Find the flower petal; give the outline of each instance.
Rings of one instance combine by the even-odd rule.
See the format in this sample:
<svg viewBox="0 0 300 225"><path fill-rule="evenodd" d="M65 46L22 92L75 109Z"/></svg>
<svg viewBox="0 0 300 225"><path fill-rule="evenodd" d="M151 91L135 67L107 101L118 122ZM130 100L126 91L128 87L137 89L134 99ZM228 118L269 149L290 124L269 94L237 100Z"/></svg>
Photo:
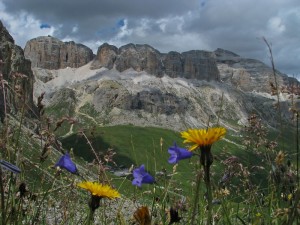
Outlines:
<svg viewBox="0 0 300 225"><path fill-rule="evenodd" d="M61 168L63 168L72 173L77 173L77 168L76 166L72 161L69 154L67 153L64 155L63 155L55 165L57 168L57 166Z"/></svg>
<svg viewBox="0 0 300 225"><path fill-rule="evenodd" d="M21 171L18 167L4 160L0 160L0 163L2 167L14 173L20 173Z"/></svg>
<svg viewBox="0 0 300 225"><path fill-rule="evenodd" d="M145 171L145 167L146 166L142 165L140 167L133 170L133 176L134 178L132 182L133 185L141 187L142 183L150 183L148 184L154 183L154 179L150 174Z"/></svg>

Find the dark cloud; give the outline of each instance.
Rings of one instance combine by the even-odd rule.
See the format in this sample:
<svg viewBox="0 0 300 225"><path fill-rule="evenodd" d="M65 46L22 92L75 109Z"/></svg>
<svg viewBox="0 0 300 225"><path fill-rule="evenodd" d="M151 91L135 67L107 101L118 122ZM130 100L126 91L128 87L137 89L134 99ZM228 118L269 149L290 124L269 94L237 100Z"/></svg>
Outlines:
<svg viewBox="0 0 300 225"><path fill-rule="evenodd" d="M4 3L8 11L15 13L21 9L26 11L31 12L41 18L44 17L56 17L59 21L62 17L68 20L78 20L85 19L90 16L100 15L113 16L126 15L132 17L142 17L157 18L169 15L177 15L193 9L199 5L198 0L191 0L187 1L177 0L168 1L154 0L149 1L133 0L128 1L122 0L103 0L99 1L95 0L54 0L41 2L40 0L3 0Z"/></svg>

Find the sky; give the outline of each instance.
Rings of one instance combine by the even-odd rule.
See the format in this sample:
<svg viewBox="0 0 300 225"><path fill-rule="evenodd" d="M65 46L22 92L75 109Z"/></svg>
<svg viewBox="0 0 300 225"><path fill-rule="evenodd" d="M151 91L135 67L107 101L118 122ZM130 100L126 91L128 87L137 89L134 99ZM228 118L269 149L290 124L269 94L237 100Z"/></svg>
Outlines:
<svg viewBox="0 0 300 225"><path fill-rule="evenodd" d="M243 57L261 60L271 66L269 53L266 45L263 41L263 36L271 45L276 69L291 76L300 77L300 0L0 0L0 19L14 39L16 44L24 48L27 41L35 37L50 35L64 41L74 41L90 47L96 55L99 46L106 42L119 47L129 43L150 45L162 53L173 51L183 52L191 50L203 50L212 51L221 48L231 51Z"/></svg>

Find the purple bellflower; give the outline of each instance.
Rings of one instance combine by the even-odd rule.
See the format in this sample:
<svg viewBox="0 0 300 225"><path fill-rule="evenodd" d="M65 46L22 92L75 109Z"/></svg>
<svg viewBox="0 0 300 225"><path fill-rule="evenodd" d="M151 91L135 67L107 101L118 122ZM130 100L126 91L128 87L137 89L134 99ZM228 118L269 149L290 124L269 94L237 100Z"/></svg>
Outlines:
<svg viewBox="0 0 300 225"><path fill-rule="evenodd" d="M14 173L20 173L21 171L18 167L4 160L0 160L0 163L1 167L5 168L5 169L10 171Z"/></svg>
<svg viewBox="0 0 300 225"><path fill-rule="evenodd" d="M69 154L67 153L64 155L63 155L55 165L55 167L58 167L63 168L70 172L71 173L76 174L78 172L77 169L76 165L73 163L71 159Z"/></svg>
<svg viewBox="0 0 300 225"><path fill-rule="evenodd" d="M170 157L168 161L170 164L174 164L179 163L177 162L184 159L191 158L193 155L194 154L186 149L182 148L181 148L176 145L176 143L174 143L174 146L173 146L168 149L168 153L170 154Z"/></svg>
<svg viewBox="0 0 300 225"><path fill-rule="evenodd" d="M140 187L144 183L151 184L155 182L154 178L148 173L145 171L145 167L146 166L142 165L140 167L133 170L133 174L134 180L132 182L133 185Z"/></svg>

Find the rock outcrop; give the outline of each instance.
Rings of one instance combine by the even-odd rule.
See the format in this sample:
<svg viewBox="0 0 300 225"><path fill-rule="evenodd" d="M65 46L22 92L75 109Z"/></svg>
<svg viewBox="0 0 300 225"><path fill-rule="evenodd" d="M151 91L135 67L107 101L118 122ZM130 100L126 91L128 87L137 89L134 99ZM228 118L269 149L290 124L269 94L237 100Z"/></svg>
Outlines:
<svg viewBox="0 0 300 225"><path fill-rule="evenodd" d="M160 53L159 51L148 45L140 45L130 44L120 47L119 49L106 43L98 48L97 57L97 61L94 62L93 67L95 68L104 67L111 69L114 67L120 72L124 71L131 68L137 71L145 71L150 74L161 77L165 74L173 78L177 77L181 77L189 79L210 80L219 80L220 75L217 66L215 54L211 52L196 50L180 53L172 51L166 54Z"/></svg>
<svg viewBox="0 0 300 225"><path fill-rule="evenodd" d="M276 83L275 80L273 70L268 66L259 60L243 58L236 54L227 50L222 49L218 49L214 51L221 76L221 80L226 83L230 84L237 88L247 92L251 92L253 91L271 93L272 91L272 85L277 84L279 88L299 83L296 79L287 76L277 71L275 72L276 76Z"/></svg>
<svg viewBox="0 0 300 225"><path fill-rule="evenodd" d="M77 68L82 66L86 64L92 60L94 56L92 50L86 46L81 44L77 44L73 41L67 42L63 42L56 38L49 36L41 36L33 39L27 42L24 50L26 58L32 61L32 67L37 67L47 69L60 69L68 67Z"/></svg>
<svg viewBox="0 0 300 225"><path fill-rule="evenodd" d="M31 64L29 60L25 59L24 54L22 48L14 44L14 40L6 29L0 20L0 61L2 61L0 68L0 73L2 73L2 79L7 82L5 86L5 90L6 96L3 96L2 84L1 83L0 100L0 108L1 120L4 116L5 105L8 112L13 113L18 111L21 107L24 108L27 115L32 115L36 112L36 108L33 102L33 87L34 79L33 74L31 68Z"/></svg>

